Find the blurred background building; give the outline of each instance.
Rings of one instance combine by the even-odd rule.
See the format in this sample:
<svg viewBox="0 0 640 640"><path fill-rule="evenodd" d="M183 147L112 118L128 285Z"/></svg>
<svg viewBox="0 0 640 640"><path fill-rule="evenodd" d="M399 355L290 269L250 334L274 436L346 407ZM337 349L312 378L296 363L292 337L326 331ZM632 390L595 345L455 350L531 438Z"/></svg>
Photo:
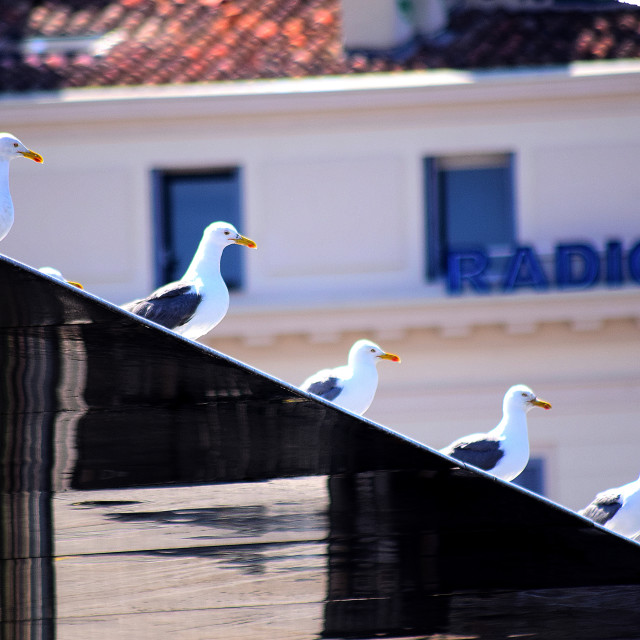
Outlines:
<svg viewBox="0 0 640 640"><path fill-rule="evenodd" d="M0 126L45 157L44 166L13 162L10 175L17 222L1 247L4 254L35 267L52 265L93 293L119 305L183 274L206 223L227 219L259 244L257 253L231 247L223 255L224 271L233 291L229 316L202 342L295 385L321 367L343 363L352 341L367 336L402 357L402 365L381 364L379 392L366 416L438 449L462 434L491 429L500 419L502 396L511 384L526 383L554 406L550 413L534 410L529 417L532 458L526 485L571 508L583 507L598 490L632 481L640 471L640 8L625 3L536 0L138 0L23 0L0 4Z"/></svg>

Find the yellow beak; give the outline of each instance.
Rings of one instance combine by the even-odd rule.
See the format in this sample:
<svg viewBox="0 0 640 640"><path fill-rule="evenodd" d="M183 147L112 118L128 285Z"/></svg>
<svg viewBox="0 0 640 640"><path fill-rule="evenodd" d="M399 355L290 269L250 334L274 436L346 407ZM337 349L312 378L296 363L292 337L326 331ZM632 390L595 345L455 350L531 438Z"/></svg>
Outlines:
<svg viewBox="0 0 640 640"><path fill-rule="evenodd" d="M248 238L241 235L234 241L237 244L246 246L250 248L257 248L257 244L252 240Z"/></svg>
<svg viewBox="0 0 640 640"><path fill-rule="evenodd" d="M386 359L391 361L400 363L401 361L400 357L392 353L385 353L379 356L377 356L381 359Z"/></svg>
<svg viewBox="0 0 640 640"><path fill-rule="evenodd" d="M29 150L23 152L19 152L23 157L31 159L38 163L43 163L43 157L35 151L31 150L27 149Z"/></svg>
<svg viewBox="0 0 640 640"><path fill-rule="evenodd" d="M534 400L531 400L531 404L535 406L541 407L547 410L551 409L552 405L548 402L544 400L539 398L535 398Z"/></svg>

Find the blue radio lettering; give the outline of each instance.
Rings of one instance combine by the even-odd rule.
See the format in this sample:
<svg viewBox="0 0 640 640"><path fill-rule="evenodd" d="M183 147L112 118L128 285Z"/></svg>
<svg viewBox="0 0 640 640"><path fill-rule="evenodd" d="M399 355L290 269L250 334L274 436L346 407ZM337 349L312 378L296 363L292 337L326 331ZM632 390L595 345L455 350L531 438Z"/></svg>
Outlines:
<svg viewBox="0 0 640 640"><path fill-rule="evenodd" d="M622 243L618 241L609 241L606 246L606 284L613 285L621 284L623 280L622 251Z"/></svg>
<svg viewBox="0 0 640 640"><path fill-rule="evenodd" d="M640 283L640 242L633 247L629 253L629 257L628 259L630 275L636 282Z"/></svg>
<svg viewBox="0 0 640 640"><path fill-rule="evenodd" d="M532 287L538 289L548 289L549 283L539 259L534 249L530 247L518 247L509 262L503 284L503 290L508 292L513 290L518 287Z"/></svg>
<svg viewBox="0 0 640 640"><path fill-rule="evenodd" d="M595 284L599 275L599 256L594 248L586 244L561 244L556 247L555 259L556 265L556 283L559 288L578 287L589 287Z"/></svg>
<svg viewBox="0 0 640 640"><path fill-rule="evenodd" d="M460 294L467 288L481 294L500 288L507 293L522 288L545 290L550 287L550 280L541 260L533 247L519 245L508 259L502 276L497 271L498 263L493 264L487 252L481 250L455 251L449 252L447 259L448 266L446 284L449 294ZM606 242L604 255L599 254L596 248L586 243L568 243L558 244L555 249L555 286L560 289L575 288L586 288L596 285L601 278L608 286L618 286L628 279L640 284L640 241L628 251L626 262L622 242L615 240Z"/></svg>
<svg viewBox="0 0 640 640"><path fill-rule="evenodd" d="M448 271L447 287L450 293L457 293L462 291L463 285L463 281L467 280L476 291L480 293L489 293L490 287L483 275L489 264L489 259L485 252L481 251L467 251L465 252L450 252L448 256Z"/></svg>

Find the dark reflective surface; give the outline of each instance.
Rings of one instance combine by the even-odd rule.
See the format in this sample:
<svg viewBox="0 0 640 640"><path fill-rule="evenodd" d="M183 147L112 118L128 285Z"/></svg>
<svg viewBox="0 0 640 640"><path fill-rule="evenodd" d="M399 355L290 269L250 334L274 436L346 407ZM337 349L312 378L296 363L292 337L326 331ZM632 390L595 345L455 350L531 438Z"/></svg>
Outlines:
<svg viewBox="0 0 640 640"><path fill-rule="evenodd" d="M640 547L528 493L458 466L433 452L377 426L310 399L290 387L209 350L146 325L91 296L6 260L0 260L0 461L0 601L3 638L368 638L373 637L504 638L519 634L535 638L628 638L640 636Z"/></svg>

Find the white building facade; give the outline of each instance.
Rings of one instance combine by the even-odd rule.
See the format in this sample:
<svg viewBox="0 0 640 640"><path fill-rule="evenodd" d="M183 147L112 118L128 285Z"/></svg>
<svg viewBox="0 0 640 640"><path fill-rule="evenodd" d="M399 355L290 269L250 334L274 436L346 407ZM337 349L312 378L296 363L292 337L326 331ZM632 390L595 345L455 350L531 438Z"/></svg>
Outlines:
<svg viewBox="0 0 640 640"><path fill-rule="evenodd" d="M402 357L402 364L381 363L378 394L366 416L438 449L462 434L491 429L500 418L502 395L511 384L525 383L554 406L548 413L535 409L528 415L531 446L545 495L571 508L583 507L597 491L633 480L640 472L640 248L640 107L640 64L636 62L585 63L559 70L471 73L442 71L158 88L79 90L1 99L2 126L45 157L44 166L14 161L10 175L17 222L1 248L4 254L35 267L53 265L95 294L118 304L147 293L158 284L158 176L231 171L239 192L239 231L258 242L258 252L244 252L241 284L232 295L230 314L202 342L295 385L319 368L344 363L351 342L366 336ZM435 210L448 204L433 192L448 169L498 168L508 179L508 242L457 254L457 262L435 261L442 219ZM460 205L468 216L474 194ZM226 217L211 210L210 221Z"/></svg>

